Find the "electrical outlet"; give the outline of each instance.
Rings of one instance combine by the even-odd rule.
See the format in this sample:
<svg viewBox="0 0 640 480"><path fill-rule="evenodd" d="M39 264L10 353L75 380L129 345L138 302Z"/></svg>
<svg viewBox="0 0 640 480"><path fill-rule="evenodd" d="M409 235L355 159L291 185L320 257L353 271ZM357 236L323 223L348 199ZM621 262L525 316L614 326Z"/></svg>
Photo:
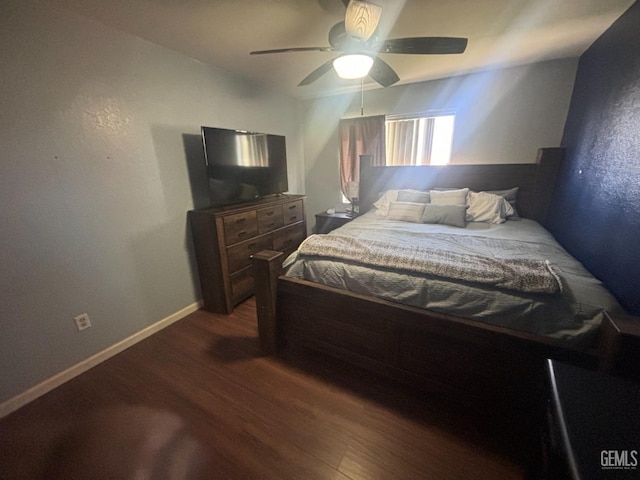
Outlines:
<svg viewBox="0 0 640 480"><path fill-rule="evenodd" d="M90 319L87 313L84 313L74 317L78 331L82 331L86 329L91 327L91 324Z"/></svg>

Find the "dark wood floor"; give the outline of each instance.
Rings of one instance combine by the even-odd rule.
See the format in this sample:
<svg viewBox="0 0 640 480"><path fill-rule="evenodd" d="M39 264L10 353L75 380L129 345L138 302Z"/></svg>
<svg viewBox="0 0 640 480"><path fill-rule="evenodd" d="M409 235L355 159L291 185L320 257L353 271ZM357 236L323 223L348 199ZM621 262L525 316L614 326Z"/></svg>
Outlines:
<svg viewBox="0 0 640 480"><path fill-rule="evenodd" d="M285 361L261 355L258 344L254 301L250 299L228 316L198 311L58 388L0 421L0 478L34 478L38 455L51 450L52 436L46 434L48 425L77 422L89 412L121 405L143 405L172 412L182 418L194 436L203 444L217 478L242 479L511 479L524 478L525 453L530 447L516 431L445 405L413 390L340 365L321 357L295 355Z"/></svg>

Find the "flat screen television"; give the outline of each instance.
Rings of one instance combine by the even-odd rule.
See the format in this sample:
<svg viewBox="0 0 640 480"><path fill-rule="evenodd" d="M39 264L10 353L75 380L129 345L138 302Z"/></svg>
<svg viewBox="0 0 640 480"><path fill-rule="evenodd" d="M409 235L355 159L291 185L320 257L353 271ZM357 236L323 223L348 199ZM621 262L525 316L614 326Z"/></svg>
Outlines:
<svg viewBox="0 0 640 480"><path fill-rule="evenodd" d="M210 127L201 127L211 204L217 206L245 202L263 197L282 193L288 191L286 148L285 136Z"/></svg>

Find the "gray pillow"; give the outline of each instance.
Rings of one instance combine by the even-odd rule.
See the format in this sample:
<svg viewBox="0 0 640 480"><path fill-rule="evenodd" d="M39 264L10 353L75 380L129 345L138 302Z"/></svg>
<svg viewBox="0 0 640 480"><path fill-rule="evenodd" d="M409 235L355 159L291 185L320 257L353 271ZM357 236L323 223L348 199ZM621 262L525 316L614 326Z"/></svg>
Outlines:
<svg viewBox="0 0 640 480"><path fill-rule="evenodd" d="M410 191L404 190L398 191L398 196L397 200L402 202L423 203L430 203L430 196L429 192Z"/></svg>
<svg viewBox="0 0 640 480"><path fill-rule="evenodd" d="M466 227L466 223L465 219L467 207L466 205L431 204L425 204L422 216L422 223L441 224L458 227Z"/></svg>

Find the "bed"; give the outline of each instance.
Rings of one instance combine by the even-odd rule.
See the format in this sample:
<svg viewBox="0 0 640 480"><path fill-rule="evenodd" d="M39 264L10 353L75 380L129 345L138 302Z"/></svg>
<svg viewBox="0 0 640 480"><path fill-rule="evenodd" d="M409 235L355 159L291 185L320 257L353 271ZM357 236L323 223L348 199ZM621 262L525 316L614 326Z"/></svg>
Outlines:
<svg viewBox="0 0 640 480"><path fill-rule="evenodd" d="M326 235L311 235L283 264L287 276L429 310L474 320L486 324L563 340L576 347L593 345L606 312L621 313L621 308L613 296L555 241L552 236L535 221L524 218L509 220L503 223L469 222L463 227L445 224L390 219L371 211ZM422 209L416 204L416 213Z"/></svg>
<svg viewBox="0 0 640 480"><path fill-rule="evenodd" d="M638 319L625 314L611 294L574 259L569 256L542 227L551 204L555 182L564 151L555 149L540 149L535 164L430 166L418 167L376 167L363 155L360 174L361 217L329 234L309 237L300 251L285 260L280 253L266 250L254 256L259 331L262 348L268 353L283 355L290 351L318 351L403 382L409 382L429 392L481 410L492 410L532 412L539 407L545 358L637 377ZM387 192L458 191L462 188L501 195L517 210L502 223L470 222L462 226L379 217L380 198ZM405 247L409 253L416 243L426 245L424 255L438 257L453 242L455 255L464 259L477 254L478 242L485 257L505 257L508 263L536 265L525 291L510 284L497 286L456 271L454 279L445 279L440 272L416 270L410 259L402 256ZM368 241L375 247L395 242L401 258L388 263L385 254L373 254L378 264L363 264L359 256ZM527 244L527 255L521 253L520 245ZM482 277L483 263L474 268ZM517 186L517 198L510 197ZM331 248L331 255L322 254Z"/></svg>

